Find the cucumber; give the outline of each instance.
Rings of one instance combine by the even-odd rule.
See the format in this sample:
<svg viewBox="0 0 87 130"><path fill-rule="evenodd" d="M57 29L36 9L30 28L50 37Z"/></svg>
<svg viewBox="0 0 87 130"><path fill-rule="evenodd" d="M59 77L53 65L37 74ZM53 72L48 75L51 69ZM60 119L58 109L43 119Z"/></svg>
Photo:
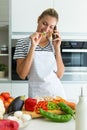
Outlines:
<svg viewBox="0 0 87 130"><path fill-rule="evenodd" d="M6 111L6 113L9 113L17 111L22 110L24 104L25 96L19 96L15 98L8 107Z"/></svg>

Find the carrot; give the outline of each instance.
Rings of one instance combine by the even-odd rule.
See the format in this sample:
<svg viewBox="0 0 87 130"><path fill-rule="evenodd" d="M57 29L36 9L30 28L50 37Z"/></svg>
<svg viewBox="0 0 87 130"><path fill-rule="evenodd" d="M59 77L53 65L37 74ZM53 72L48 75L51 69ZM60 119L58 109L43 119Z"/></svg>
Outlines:
<svg viewBox="0 0 87 130"><path fill-rule="evenodd" d="M75 110L76 106L76 103L72 102L69 101L61 97L56 97L56 99L54 101L58 103L59 102L63 102L69 106L73 109Z"/></svg>

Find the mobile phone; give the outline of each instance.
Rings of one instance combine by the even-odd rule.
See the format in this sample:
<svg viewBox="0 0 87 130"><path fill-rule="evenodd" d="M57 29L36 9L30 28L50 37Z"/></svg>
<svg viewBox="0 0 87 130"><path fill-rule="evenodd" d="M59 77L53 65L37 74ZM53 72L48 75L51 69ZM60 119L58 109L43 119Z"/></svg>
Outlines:
<svg viewBox="0 0 87 130"><path fill-rule="evenodd" d="M53 34L56 32L53 31L57 30L57 26L55 26L53 30L52 38L54 39L57 38L57 35Z"/></svg>

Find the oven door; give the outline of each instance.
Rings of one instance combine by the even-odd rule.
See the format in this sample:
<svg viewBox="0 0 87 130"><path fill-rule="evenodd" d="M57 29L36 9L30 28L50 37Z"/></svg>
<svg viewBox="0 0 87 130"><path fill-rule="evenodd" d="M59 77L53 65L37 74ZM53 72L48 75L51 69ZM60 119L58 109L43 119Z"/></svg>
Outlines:
<svg viewBox="0 0 87 130"><path fill-rule="evenodd" d="M62 49L62 56L64 64L66 67L73 67L71 66L76 67L87 67L87 59L86 61L87 53L87 49Z"/></svg>

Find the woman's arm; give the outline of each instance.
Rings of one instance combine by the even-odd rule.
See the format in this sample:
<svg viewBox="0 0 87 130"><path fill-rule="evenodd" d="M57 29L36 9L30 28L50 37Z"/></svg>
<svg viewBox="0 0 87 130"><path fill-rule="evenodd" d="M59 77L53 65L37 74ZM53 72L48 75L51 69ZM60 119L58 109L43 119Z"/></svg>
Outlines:
<svg viewBox="0 0 87 130"><path fill-rule="evenodd" d="M64 73L65 68L62 60L61 51L60 47L61 45L61 39L58 31L56 29L54 33L56 36L55 40L54 38L53 41L53 42L55 53L56 62L57 66L57 70L56 75L57 73L58 78L62 78L62 77Z"/></svg>
<svg viewBox="0 0 87 130"><path fill-rule="evenodd" d="M34 33L30 36L30 37L32 44L31 42L31 46L30 49L26 57L24 58L17 59L17 69L16 70L18 74L21 79L25 79L28 74L29 74L33 60L34 56L35 49L37 45L38 45L40 41L42 36L41 37L41 33L37 32L36 32Z"/></svg>
<svg viewBox="0 0 87 130"><path fill-rule="evenodd" d="M21 79L25 79L28 74L29 74L32 63L33 62L34 54L35 47L32 45L30 49L30 50L25 58L23 58L17 59L17 65L16 70L18 74Z"/></svg>
<svg viewBox="0 0 87 130"><path fill-rule="evenodd" d="M60 47L58 47L55 49L55 53L56 57L55 55L56 59L57 68L57 72L56 73L59 78L63 78L62 77L64 73L65 68L62 60L61 52Z"/></svg>

